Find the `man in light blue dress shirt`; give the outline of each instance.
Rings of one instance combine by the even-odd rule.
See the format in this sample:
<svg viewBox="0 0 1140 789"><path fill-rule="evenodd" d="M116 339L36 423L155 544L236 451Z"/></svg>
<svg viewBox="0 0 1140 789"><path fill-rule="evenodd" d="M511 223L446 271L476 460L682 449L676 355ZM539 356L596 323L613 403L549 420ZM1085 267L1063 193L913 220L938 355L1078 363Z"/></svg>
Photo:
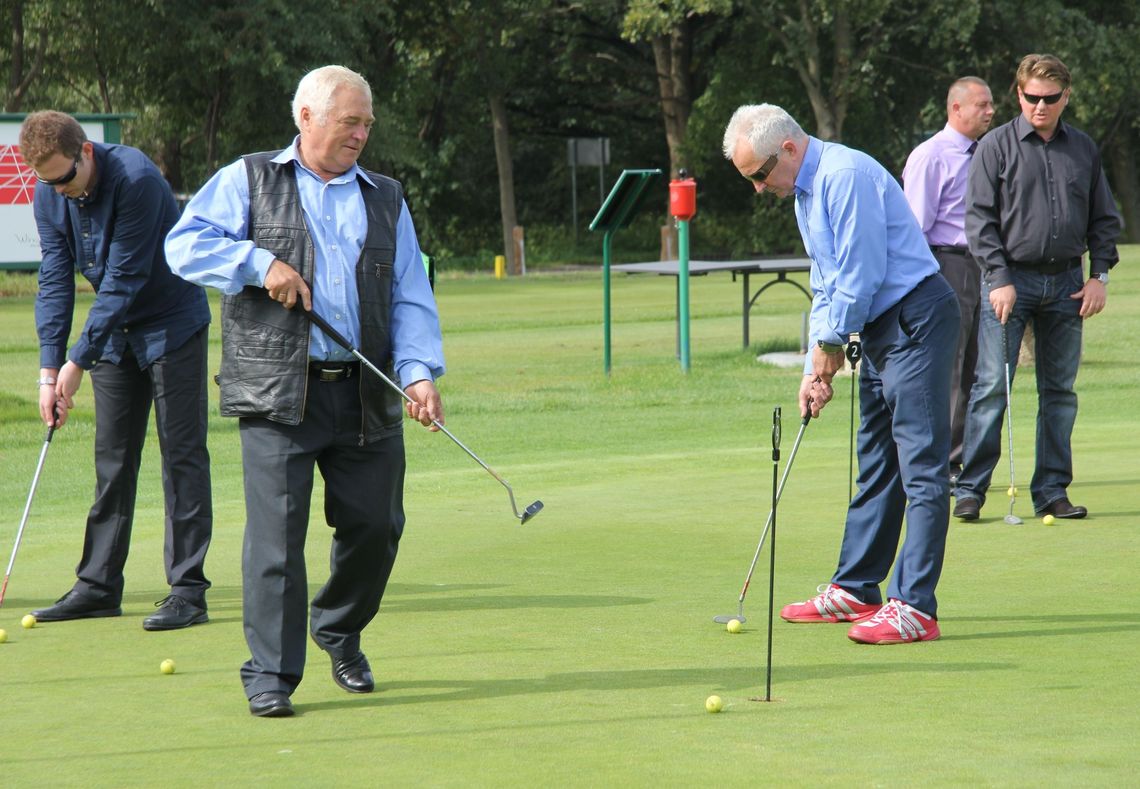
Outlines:
<svg viewBox="0 0 1140 789"><path fill-rule="evenodd" d="M357 165L374 120L370 87L360 75L337 65L314 69L301 80L292 106L299 136L281 152L249 155L219 171L194 197L165 242L170 267L185 280L222 290L221 413L239 418L247 518L243 554L243 625L251 656L240 671L251 714L265 718L293 715L291 695L303 677L307 635L331 657L333 681L347 692L366 693L374 690L374 677L360 646L361 632L377 613L404 527L402 496L405 462L401 421L404 412L426 426L444 416L435 380L445 372L438 316L401 185ZM304 552L315 466L325 480L324 516L333 531L329 579L309 604ZM306 309L321 315L371 362L399 381L412 402L406 403L305 318Z"/></svg>
<svg viewBox="0 0 1140 789"><path fill-rule="evenodd" d="M850 622L849 639L870 644L911 643L939 638L935 590L942 566L949 515L948 477L950 353L959 332L960 314L955 294L943 277L897 182L880 164L862 152L809 137L784 109L766 104L740 106L726 128L722 150L758 193L769 191L780 197L795 196L796 218L812 268L811 346L798 396L802 415L816 417L833 397L832 378L845 362L844 351L851 334L860 333L863 349L858 442L859 474L856 494L849 506L837 569L815 598L783 607L781 617L791 622ZM879 587L893 567L885 605ZM900 548L904 515L908 526Z"/></svg>

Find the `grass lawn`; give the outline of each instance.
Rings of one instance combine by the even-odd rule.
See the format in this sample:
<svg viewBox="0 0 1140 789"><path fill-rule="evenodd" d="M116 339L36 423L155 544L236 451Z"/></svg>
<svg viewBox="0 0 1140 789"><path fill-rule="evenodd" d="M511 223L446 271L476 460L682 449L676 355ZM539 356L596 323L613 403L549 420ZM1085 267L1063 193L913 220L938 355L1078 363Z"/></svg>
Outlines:
<svg viewBox="0 0 1140 789"><path fill-rule="evenodd" d="M674 355L674 280L614 276L613 375L602 374L601 282L598 273L536 274L523 279L444 277L437 285L449 372L441 381L449 428L511 483L521 506L539 497L547 509L523 527L512 518L505 490L444 437L408 424L407 530L381 613L362 638L380 687L374 695L350 696L331 683L328 660L314 648L292 719L264 720L249 716L237 671L247 655L241 630L240 551L244 517L237 423L217 417L216 390L210 394L215 533L208 562L210 623L183 631L147 634L140 623L166 591L162 568L162 503L157 442L152 432L142 470L123 617L20 628L21 615L55 600L71 586L93 488L91 395L86 382L71 420L53 440L0 618L9 640L0 645L0 783L6 786L689 786L693 785L1126 786L1140 781L1139 611L1136 592L1140 466L1134 438L1140 415L1135 368L1125 351L1140 334L1140 247L1126 247L1110 284L1108 311L1087 324L1071 497L1093 513L1087 520L1043 526L1025 496L1016 503L1025 525L1005 526L1006 497L996 494L975 524L952 523L940 594L942 640L892 648L854 645L842 626L774 624L773 702L764 703L769 561L765 551L746 602L744 632L731 636L711 618L736 611L739 590L770 507L772 408L782 406L785 461L799 425L794 402L800 371L764 366L740 346L740 286L723 274L692 280L692 371L683 376ZM841 381L835 400L807 430L779 508L775 605L805 598L834 571L848 490L849 385ZM7 563L44 436L34 413L38 359L30 297L0 298L0 561ZM785 286L764 293L752 322L752 338L765 349L797 347L804 296ZM1035 397L1032 370L1022 369L1013 392L1018 484L1027 493L1034 452ZM318 500L307 546L312 591L325 581L329 541ZM703 708L710 693L726 700L719 716ZM211 365L216 370L220 337L214 322ZM172 677L158 671L166 657L178 663Z"/></svg>

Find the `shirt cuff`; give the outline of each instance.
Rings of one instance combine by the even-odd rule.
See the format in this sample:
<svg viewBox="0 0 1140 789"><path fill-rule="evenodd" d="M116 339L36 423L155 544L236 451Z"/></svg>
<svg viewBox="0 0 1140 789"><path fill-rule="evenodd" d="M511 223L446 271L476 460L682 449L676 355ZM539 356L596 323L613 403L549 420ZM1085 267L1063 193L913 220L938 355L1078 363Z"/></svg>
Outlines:
<svg viewBox="0 0 1140 789"><path fill-rule="evenodd" d="M422 380L435 381L429 368L421 362L415 361L410 361L402 364L397 370L397 376L402 389L417 381Z"/></svg>
<svg viewBox="0 0 1140 789"><path fill-rule="evenodd" d="M259 248L255 248L251 254L249 260L249 266L252 270L252 276L248 278L247 285L251 285L263 287L269 269L276 257L267 250Z"/></svg>

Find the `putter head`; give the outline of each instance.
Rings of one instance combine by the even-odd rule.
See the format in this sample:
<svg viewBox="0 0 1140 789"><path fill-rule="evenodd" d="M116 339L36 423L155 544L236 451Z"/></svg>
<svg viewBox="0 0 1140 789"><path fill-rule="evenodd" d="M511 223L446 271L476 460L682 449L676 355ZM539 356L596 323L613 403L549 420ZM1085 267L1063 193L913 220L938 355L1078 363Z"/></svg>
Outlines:
<svg viewBox="0 0 1140 789"><path fill-rule="evenodd" d="M742 615L718 615L713 618L713 621L719 624L725 624L734 619L739 621L743 624L748 620Z"/></svg>
<svg viewBox="0 0 1140 789"><path fill-rule="evenodd" d="M523 513L520 517L520 525L525 524L530 519L536 515L545 507L541 501L537 500L530 505L526 507Z"/></svg>
<svg viewBox="0 0 1140 789"><path fill-rule="evenodd" d="M1023 525L1023 519L1011 514L1009 514L1004 517L1004 522L1008 525Z"/></svg>

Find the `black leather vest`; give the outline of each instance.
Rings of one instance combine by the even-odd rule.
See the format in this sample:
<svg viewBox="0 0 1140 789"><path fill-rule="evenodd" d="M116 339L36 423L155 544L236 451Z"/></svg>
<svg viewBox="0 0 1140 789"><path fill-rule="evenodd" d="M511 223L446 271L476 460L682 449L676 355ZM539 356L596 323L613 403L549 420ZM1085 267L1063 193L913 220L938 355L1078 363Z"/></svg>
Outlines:
<svg viewBox="0 0 1140 789"><path fill-rule="evenodd" d="M223 416L260 417L293 426L302 421L308 385L319 385L308 376L310 324L299 305L288 311L272 300L264 287L247 286L238 294L222 297L222 360L218 381L221 391L220 411ZM395 381L391 355L390 321L393 268L396 245L396 226L403 200L400 183L369 171L376 188L359 180L368 220L366 238L355 272L360 304L361 336L360 353ZM244 156L250 188L248 238L299 272L311 284L315 253L302 211L293 162L273 163L277 151ZM403 401L396 392L364 368L358 381L363 409L361 443L375 441L402 430Z"/></svg>

